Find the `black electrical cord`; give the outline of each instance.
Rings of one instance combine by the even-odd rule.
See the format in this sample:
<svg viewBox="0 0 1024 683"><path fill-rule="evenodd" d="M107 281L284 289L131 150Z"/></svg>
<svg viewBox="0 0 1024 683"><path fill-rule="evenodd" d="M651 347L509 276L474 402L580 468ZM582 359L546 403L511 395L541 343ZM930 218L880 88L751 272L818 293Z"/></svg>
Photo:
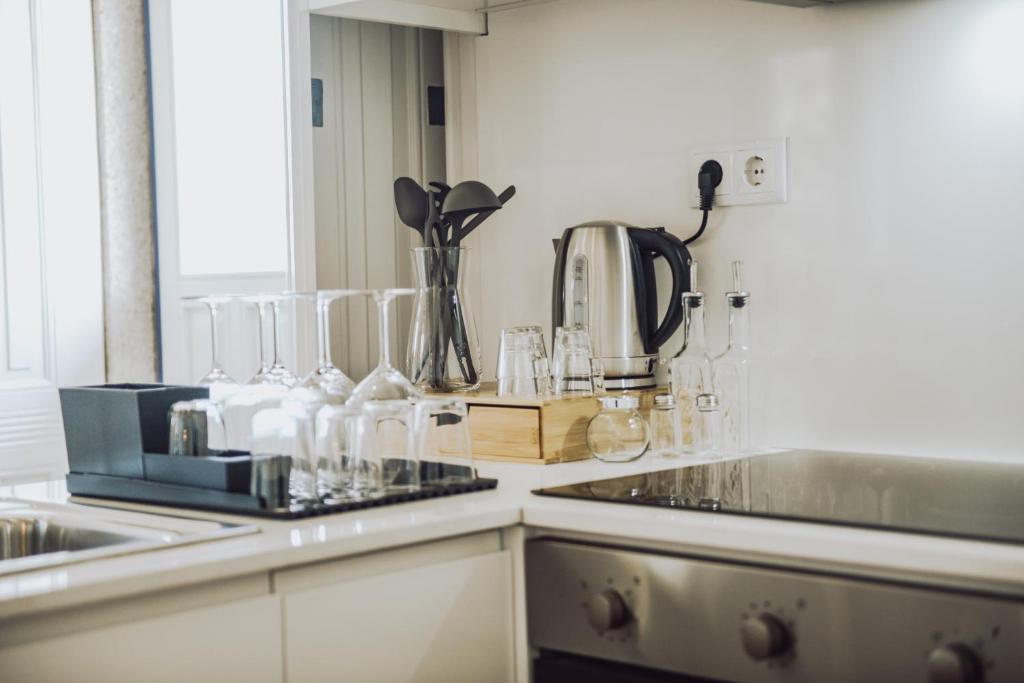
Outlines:
<svg viewBox="0 0 1024 683"><path fill-rule="evenodd" d="M721 183L723 175L722 166L716 161L710 160L703 163L698 174L698 188L700 200L699 206L703 213L700 227L693 235L683 241L684 245L688 245L696 241L703 235L708 223L709 214L713 207L715 188Z"/></svg>
<svg viewBox="0 0 1024 683"><path fill-rule="evenodd" d="M704 209L702 219L699 229L690 237L682 241L684 245L688 245L694 242L700 238L704 232L707 226L710 209Z"/></svg>

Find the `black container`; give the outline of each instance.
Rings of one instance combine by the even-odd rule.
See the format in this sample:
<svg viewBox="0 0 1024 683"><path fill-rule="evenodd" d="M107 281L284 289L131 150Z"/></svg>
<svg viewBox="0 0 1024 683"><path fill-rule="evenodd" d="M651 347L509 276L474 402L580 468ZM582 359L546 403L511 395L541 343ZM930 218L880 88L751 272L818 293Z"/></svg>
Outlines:
<svg viewBox="0 0 1024 683"><path fill-rule="evenodd" d="M220 454L205 456L175 456L159 453L143 453L145 480L216 490L249 495L252 458L248 452L227 451Z"/></svg>
<svg viewBox="0 0 1024 683"><path fill-rule="evenodd" d="M110 384L104 385L63 388L59 390L70 472L76 473L98 474L143 479L145 475L143 453L167 453L169 438L168 414L171 406L178 401L208 398L208 388L154 384Z"/></svg>

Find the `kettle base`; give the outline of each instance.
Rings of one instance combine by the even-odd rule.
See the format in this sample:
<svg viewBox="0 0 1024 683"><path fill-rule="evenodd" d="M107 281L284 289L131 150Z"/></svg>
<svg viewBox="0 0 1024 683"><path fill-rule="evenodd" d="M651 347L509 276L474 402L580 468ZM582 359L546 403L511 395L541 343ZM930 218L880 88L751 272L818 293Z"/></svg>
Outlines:
<svg viewBox="0 0 1024 683"><path fill-rule="evenodd" d="M618 377L610 378L606 377L604 384L606 389L612 391L653 388L656 387L656 381L654 375L643 377Z"/></svg>

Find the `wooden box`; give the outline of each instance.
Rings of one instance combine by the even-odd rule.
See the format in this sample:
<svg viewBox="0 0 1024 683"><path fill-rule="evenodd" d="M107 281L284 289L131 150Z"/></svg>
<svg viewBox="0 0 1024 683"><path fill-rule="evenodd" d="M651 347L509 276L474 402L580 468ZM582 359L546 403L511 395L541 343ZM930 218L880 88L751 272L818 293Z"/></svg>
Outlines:
<svg viewBox="0 0 1024 683"><path fill-rule="evenodd" d="M478 459L547 464L591 458L586 441L587 422L599 411L599 400L593 397L532 399L528 398L498 397L494 384L485 384L477 392L465 392L448 395L466 401L469 409L469 421L474 457ZM629 391L641 399L641 412L650 408L655 390Z"/></svg>

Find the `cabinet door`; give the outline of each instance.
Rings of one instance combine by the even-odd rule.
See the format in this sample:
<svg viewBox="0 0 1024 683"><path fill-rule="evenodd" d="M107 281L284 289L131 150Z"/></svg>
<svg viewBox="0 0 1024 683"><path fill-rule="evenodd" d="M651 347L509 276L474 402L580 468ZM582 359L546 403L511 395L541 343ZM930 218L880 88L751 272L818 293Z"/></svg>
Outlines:
<svg viewBox="0 0 1024 683"><path fill-rule="evenodd" d="M0 649L0 679L12 681L54 682L73 681L144 681L148 683L215 680L222 683L230 681L249 683L282 680L280 603L276 596L266 596L58 637Z"/></svg>
<svg viewBox="0 0 1024 683"><path fill-rule="evenodd" d="M507 550L285 594L285 608L287 679L290 683L325 680L393 683L401 681L494 682L513 680L513 655L511 559Z"/></svg>

